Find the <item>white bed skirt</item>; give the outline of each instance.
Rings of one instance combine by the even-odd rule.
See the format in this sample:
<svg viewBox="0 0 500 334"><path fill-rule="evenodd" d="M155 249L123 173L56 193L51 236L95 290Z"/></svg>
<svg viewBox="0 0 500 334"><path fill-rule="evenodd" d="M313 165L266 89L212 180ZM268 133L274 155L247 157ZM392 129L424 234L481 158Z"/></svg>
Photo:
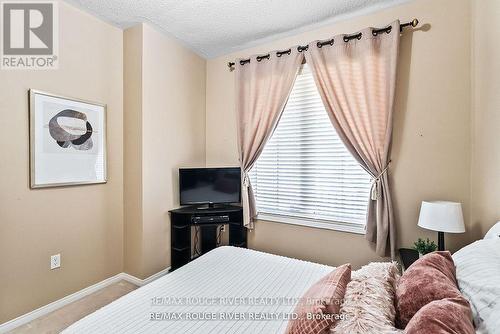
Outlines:
<svg viewBox="0 0 500 334"><path fill-rule="evenodd" d="M309 287L335 268L331 267L246 249L230 247L219 247L171 273L130 293L84 318L67 328L63 333L191 333L215 334L228 333L260 333L265 334L284 333L295 303Z"/></svg>

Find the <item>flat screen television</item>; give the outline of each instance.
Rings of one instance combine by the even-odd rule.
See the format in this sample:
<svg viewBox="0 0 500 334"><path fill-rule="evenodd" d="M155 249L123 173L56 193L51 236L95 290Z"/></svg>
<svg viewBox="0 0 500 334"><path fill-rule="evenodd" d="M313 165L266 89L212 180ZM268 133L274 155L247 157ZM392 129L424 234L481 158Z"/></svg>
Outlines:
<svg viewBox="0 0 500 334"><path fill-rule="evenodd" d="M180 205L185 205L208 204L210 208L215 204L222 204L239 203L241 195L241 172L239 167L226 167L224 168L179 168L179 175L180 199Z"/></svg>

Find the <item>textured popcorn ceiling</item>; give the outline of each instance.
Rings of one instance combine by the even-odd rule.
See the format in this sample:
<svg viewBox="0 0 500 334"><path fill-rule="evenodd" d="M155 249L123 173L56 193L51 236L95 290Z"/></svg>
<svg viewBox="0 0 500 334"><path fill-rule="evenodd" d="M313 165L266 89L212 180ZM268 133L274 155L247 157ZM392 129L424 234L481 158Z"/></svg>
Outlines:
<svg viewBox="0 0 500 334"><path fill-rule="evenodd" d="M302 31L314 28L342 19L364 14L402 3L409 0L65 0L121 28L126 28L140 22L148 22L161 31L178 39L185 45L205 58L211 58L253 46Z"/></svg>

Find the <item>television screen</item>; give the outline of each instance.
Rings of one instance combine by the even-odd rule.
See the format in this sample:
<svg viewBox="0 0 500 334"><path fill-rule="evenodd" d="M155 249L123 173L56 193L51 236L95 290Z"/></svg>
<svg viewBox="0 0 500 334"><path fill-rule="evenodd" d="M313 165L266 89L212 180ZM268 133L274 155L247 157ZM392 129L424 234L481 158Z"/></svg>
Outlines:
<svg viewBox="0 0 500 334"><path fill-rule="evenodd" d="M239 167L230 167L228 168L183 168L179 169L180 205L199 204L206 204L238 203L240 202L241 180L241 172Z"/></svg>

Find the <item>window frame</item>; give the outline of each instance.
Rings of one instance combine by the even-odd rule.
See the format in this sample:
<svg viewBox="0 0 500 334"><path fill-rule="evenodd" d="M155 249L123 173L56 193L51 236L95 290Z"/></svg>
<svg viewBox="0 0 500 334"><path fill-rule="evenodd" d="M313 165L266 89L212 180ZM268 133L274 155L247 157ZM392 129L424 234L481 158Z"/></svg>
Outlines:
<svg viewBox="0 0 500 334"><path fill-rule="evenodd" d="M326 220L314 218L308 218L295 216L291 216L267 213L258 213L256 218L258 221L262 221L287 224L291 225L302 226L321 229L364 235L366 234L366 224L364 225L346 222L339 222L332 220Z"/></svg>

